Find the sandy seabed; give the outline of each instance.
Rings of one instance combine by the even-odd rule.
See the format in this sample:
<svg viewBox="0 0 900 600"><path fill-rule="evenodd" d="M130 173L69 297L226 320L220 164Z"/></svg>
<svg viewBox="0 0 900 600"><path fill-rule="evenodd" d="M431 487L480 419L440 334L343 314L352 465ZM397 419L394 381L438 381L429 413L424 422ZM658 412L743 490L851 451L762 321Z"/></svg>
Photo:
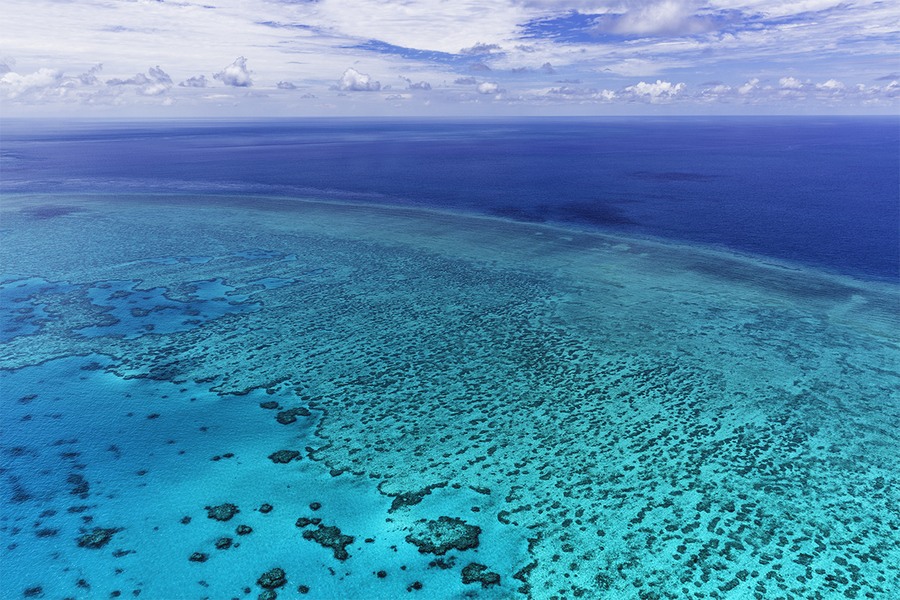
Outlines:
<svg viewBox="0 0 900 600"><path fill-rule="evenodd" d="M4 598L450 598L769 599L896 598L900 593L900 391L897 288L707 248L420 210L253 197L32 195L3 197L2 355L2 589Z"/></svg>

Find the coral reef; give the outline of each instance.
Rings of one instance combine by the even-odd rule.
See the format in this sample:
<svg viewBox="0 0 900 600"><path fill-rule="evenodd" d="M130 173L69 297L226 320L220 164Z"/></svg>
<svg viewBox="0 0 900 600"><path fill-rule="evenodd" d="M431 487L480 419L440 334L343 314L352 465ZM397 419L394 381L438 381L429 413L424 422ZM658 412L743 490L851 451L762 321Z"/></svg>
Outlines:
<svg viewBox="0 0 900 600"><path fill-rule="evenodd" d="M83 547L95 549L101 548L109 542L115 533L121 531L121 528L95 528L92 532L84 534L78 538L77 543L79 547Z"/></svg>
<svg viewBox="0 0 900 600"><path fill-rule="evenodd" d="M337 526L325 526L320 524L317 530L305 530L302 535L304 539L311 540L316 542L325 547L333 550L335 558L342 561L350 557L346 550L346 546L354 542L355 537L342 534L340 530Z"/></svg>
<svg viewBox="0 0 900 600"><path fill-rule="evenodd" d="M309 410L303 407L297 407L287 410L278 412L276 416L277 421L282 424L290 424L297 421L297 416L312 416Z"/></svg>
<svg viewBox="0 0 900 600"><path fill-rule="evenodd" d="M496 573L487 570L488 566L472 562L462 569L462 580L464 584L470 584L480 582L483 588L487 588L493 585L499 584L500 580L500 575Z"/></svg>
<svg viewBox="0 0 900 600"><path fill-rule="evenodd" d="M277 464L285 464L290 462L300 456L300 452L293 450L280 450L268 456L269 459L273 462Z"/></svg>
<svg viewBox="0 0 900 600"><path fill-rule="evenodd" d="M413 532L406 536L406 541L417 546L420 553L433 553L437 555L442 555L453 548L461 551L478 547L479 541L478 537L482 529L476 525L470 525L459 519L441 515L437 520L418 520L413 527Z"/></svg>
<svg viewBox="0 0 900 600"><path fill-rule="evenodd" d="M236 514L240 512L237 506L231 503L223 503L223 504L211 507L207 505L205 508L208 513L208 518L220 521L228 521Z"/></svg>
<svg viewBox="0 0 900 600"><path fill-rule="evenodd" d="M261 575L257 582L262 587L268 589L273 589L284 586L287 582L285 571L279 567L275 567Z"/></svg>

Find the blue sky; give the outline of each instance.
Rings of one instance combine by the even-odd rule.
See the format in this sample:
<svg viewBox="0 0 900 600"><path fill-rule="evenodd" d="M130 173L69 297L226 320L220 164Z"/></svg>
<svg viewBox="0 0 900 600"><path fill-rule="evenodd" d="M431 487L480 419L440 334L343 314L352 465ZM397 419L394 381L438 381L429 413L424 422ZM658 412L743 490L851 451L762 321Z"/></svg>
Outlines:
<svg viewBox="0 0 900 600"><path fill-rule="evenodd" d="M0 39L0 105L4 116L160 117L581 115L654 114L750 114L897 113L900 106L900 3L895 1L767 0L199 0L2 0L3 30Z"/></svg>

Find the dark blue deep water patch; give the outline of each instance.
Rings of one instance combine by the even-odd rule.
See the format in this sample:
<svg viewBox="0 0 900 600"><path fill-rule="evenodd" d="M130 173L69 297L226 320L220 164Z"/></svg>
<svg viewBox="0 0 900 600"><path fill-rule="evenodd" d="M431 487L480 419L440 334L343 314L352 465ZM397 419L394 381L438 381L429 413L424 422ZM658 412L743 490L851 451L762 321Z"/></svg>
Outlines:
<svg viewBox="0 0 900 600"><path fill-rule="evenodd" d="M900 261L900 190L898 124L895 118L719 118L457 121L278 120L231 123L111 123L7 122L4 124L4 192L145 192L259 194L426 206L505 217L522 221L558 223L716 245L873 279L897 281ZM28 215L36 219L53 219L75 208L61 206Z"/></svg>

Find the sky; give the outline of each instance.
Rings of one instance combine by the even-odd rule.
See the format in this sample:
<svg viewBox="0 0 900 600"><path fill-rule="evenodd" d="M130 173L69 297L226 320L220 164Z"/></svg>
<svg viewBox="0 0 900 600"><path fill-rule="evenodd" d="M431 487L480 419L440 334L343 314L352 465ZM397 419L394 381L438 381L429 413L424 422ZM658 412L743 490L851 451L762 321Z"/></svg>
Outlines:
<svg viewBox="0 0 900 600"><path fill-rule="evenodd" d="M157 117L614 115L627 114L898 114L900 107L900 3L895 0L141 0L0 0L0 116Z"/></svg>

